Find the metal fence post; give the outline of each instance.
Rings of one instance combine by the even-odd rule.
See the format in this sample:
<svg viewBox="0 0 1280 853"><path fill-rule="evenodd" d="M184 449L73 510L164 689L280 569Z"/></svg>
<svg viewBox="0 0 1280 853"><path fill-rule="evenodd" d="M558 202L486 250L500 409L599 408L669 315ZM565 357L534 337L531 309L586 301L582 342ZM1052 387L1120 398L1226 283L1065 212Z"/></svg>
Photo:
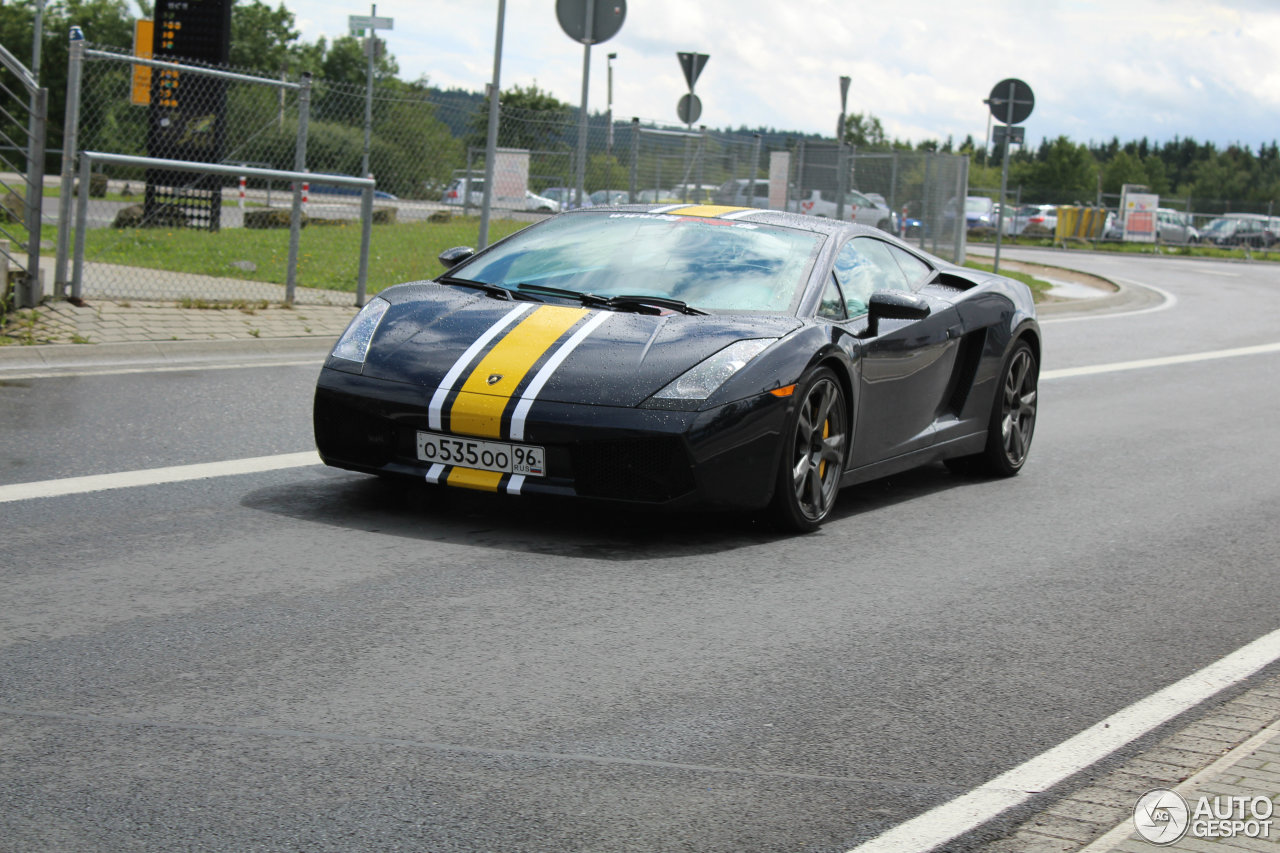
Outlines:
<svg viewBox="0 0 1280 853"><path fill-rule="evenodd" d="M361 216L362 222L361 243L356 301L356 307L363 307L366 301L368 272L370 252L372 219L373 215L373 187L368 187L362 192L361 205Z"/></svg>
<svg viewBox="0 0 1280 853"><path fill-rule="evenodd" d="M293 305L295 299L297 282L297 263L302 222L302 188L300 182L294 181L290 224L290 234L286 278L285 304ZM298 135L295 148L294 172L306 172L306 155L312 79L310 72L304 72L301 76L299 94L299 108Z"/></svg>
<svg viewBox="0 0 1280 853"><path fill-rule="evenodd" d="M55 271L54 295L65 298L68 281L67 270L70 249L70 213L79 125L82 75L85 42L78 28L73 27L71 32L61 168L61 183L58 207L58 230Z"/></svg>
<svg viewBox="0 0 1280 853"><path fill-rule="evenodd" d="M756 180L759 169L762 141L762 135L759 133L755 133L753 142L751 163L747 191L746 202L747 206L753 207L757 206L755 202L755 190Z"/></svg>
<svg viewBox="0 0 1280 853"><path fill-rule="evenodd" d="M700 126L701 136L695 162L695 183L697 187L697 200L700 204L703 200L703 186L704 164L710 153L709 144L709 133L706 125Z"/></svg>
<svg viewBox="0 0 1280 853"><path fill-rule="evenodd" d="M957 201L957 214L955 218L957 234L953 243L954 249L953 263L964 265L967 251L967 221L965 213L965 201L968 190L968 172L969 162L967 158L962 158L957 174L955 190ZM998 265L998 254L996 260Z"/></svg>
<svg viewBox="0 0 1280 853"><path fill-rule="evenodd" d="M31 123L33 132L29 141L27 202L28 258L27 274L23 292L17 302L26 304L18 307L37 307L43 299L43 282L40 266L40 250L42 226L42 208L44 169L44 149L46 136L48 92L47 88L38 88L32 97L34 110Z"/></svg>
<svg viewBox="0 0 1280 853"><path fill-rule="evenodd" d="M88 193L92 162L92 158L86 155L82 155L79 169L80 173L79 190L76 201L76 228L74 258L74 268L72 282L72 299L81 299L83 290L83 271L87 225Z"/></svg>
<svg viewBox="0 0 1280 853"><path fill-rule="evenodd" d="M638 190L638 173L640 146L640 134L639 129L640 121L638 117L633 117L631 121L632 135L630 181L630 203L636 203Z"/></svg>

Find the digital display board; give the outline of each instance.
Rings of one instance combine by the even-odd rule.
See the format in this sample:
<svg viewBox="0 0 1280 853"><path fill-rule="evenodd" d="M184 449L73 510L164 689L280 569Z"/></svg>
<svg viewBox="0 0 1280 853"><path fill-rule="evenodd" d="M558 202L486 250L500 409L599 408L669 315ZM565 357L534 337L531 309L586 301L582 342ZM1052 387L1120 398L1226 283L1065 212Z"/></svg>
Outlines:
<svg viewBox="0 0 1280 853"><path fill-rule="evenodd" d="M226 122L226 80L168 69L158 69L152 74L148 131L148 154L153 157L196 162L219 163L224 157ZM233 0L155 0L152 54L156 60L185 64L225 66L229 57ZM217 231L220 225L221 179L196 173L152 169L148 171L144 210L144 221L166 227L192 227Z"/></svg>

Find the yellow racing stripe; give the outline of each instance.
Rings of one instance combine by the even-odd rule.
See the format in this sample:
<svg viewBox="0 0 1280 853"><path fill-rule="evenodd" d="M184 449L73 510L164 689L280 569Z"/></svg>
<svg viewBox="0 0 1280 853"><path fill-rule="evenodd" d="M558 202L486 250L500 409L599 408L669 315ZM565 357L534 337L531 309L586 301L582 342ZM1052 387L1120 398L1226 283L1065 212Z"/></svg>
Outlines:
<svg viewBox="0 0 1280 853"><path fill-rule="evenodd" d="M522 320L485 355L467 378L450 410L450 432L489 438L501 438L502 415L515 391L532 368L561 336L590 312L585 309L546 305L539 307ZM454 475L450 474L450 483L454 483Z"/></svg>
<svg viewBox="0 0 1280 853"><path fill-rule="evenodd" d="M733 206L713 205L693 205L686 207L667 211L669 214L712 218L735 212L752 209Z"/></svg>
<svg viewBox="0 0 1280 853"><path fill-rule="evenodd" d="M458 467L454 467L448 471L446 485L483 491L496 492L504 475L502 472L494 472Z"/></svg>

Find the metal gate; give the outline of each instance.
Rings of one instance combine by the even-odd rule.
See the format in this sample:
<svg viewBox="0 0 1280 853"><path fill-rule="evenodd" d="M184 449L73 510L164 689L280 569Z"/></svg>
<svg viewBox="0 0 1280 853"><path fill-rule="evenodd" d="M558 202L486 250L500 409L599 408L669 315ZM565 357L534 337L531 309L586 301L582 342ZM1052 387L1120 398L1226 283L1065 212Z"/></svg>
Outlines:
<svg viewBox="0 0 1280 853"><path fill-rule="evenodd" d="M40 261L44 168L44 151L47 123L48 89L39 87L33 74L6 49L0 46L0 164L3 168L0 185L4 195L0 205L0 273L4 274L0 286L0 314L4 314L4 307L26 308L38 305L43 295Z"/></svg>

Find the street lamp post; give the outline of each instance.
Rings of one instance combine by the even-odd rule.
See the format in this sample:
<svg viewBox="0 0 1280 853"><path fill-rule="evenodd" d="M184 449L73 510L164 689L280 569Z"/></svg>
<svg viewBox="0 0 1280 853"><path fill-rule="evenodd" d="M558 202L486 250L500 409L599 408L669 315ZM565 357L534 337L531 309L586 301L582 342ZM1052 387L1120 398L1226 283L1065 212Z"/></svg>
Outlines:
<svg viewBox="0 0 1280 853"><path fill-rule="evenodd" d="M837 133L837 208L836 215L838 220L843 220L845 209L845 198L847 190L847 165L845 155L846 120L847 110L847 94L852 79L848 76L840 76L841 109Z"/></svg>
<svg viewBox="0 0 1280 853"><path fill-rule="evenodd" d="M611 156L614 139L614 133L612 117L613 83L613 62L617 57L617 53L610 53L606 56L608 61L607 68L607 147L606 152L608 156Z"/></svg>

